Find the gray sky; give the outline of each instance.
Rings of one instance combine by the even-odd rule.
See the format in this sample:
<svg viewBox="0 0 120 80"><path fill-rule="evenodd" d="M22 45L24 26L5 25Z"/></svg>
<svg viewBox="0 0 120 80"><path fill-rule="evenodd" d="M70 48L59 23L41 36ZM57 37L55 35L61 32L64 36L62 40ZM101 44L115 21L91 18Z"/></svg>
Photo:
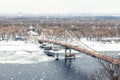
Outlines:
<svg viewBox="0 0 120 80"><path fill-rule="evenodd" d="M120 13L120 0L0 0L0 13L2 14L6 13L4 14L15 13L21 13L38 14L45 13L49 14L56 13L110 13L108 14L116 13Z"/></svg>

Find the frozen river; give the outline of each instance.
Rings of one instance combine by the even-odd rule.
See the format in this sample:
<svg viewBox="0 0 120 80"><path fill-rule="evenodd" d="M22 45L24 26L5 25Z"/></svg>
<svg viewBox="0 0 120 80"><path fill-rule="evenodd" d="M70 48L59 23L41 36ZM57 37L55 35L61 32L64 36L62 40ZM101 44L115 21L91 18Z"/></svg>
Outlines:
<svg viewBox="0 0 120 80"><path fill-rule="evenodd" d="M29 43L31 44L25 44L24 42L18 43L19 42L14 42L14 44L10 42L11 43L5 42L1 42L0 45L0 80L89 80L91 79L87 77L89 76L95 72L95 71L99 69L99 65L97 61L99 61L98 60L81 52L79 52L72 50L73 51L71 52L76 54L76 59L70 60L69 60L65 62L64 57L64 50L59 51L56 53L59 53L59 60L57 61L56 62L55 57L51 57L46 55L43 50L38 46L40 45L36 45ZM113 51L112 54L115 55L116 53L120 53L118 52L116 52L113 54ZM108 56L108 53L107 54Z"/></svg>
<svg viewBox="0 0 120 80"><path fill-rule="evenodd" d="M66 61L62 58L58 61L55 60L55 58L46 56L41 49L39 51L33 52L13 51L5 52L1 51L0 54L0 79L3 80L87 80L88 75L92 73L96 70L98 69L98 64L95 59L82 53L76 52L77 56L75 60L64 62Z"/></svg>

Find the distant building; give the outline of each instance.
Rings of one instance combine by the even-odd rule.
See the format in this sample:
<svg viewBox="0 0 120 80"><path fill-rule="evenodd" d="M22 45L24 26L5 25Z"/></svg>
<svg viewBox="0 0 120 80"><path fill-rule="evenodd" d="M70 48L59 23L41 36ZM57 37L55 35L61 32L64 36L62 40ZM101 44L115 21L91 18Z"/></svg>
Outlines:
<svg viewBox="0 0 120 80"><path fill-rule="evenodd" d="M35 26L34 28L31 24L27 33L28 36L26 40L27 40L33 43L37 43L37 39L39 36L37 30L35 28Z"/></svg>
<svg viewBox="0 0 120 80"><path fill-rule="evenodd" d="M34 28L31 24L30 26L27 34L30 36L38 36L38 32L35 30L35 26Z"/></svg>

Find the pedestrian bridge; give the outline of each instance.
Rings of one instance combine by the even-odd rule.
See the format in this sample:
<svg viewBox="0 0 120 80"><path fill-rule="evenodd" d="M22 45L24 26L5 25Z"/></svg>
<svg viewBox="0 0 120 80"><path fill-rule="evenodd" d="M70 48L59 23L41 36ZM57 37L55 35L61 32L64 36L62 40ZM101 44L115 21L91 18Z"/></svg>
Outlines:
<svg viewBox="0 0 120 80"><path fill-rule="evenodd" d="M62 37L60 36L56 38L57 37L51 36L52 37L48 36L45 36L45 35L42 37L38 39L38 41L44 43L42 42L52 43L63 46L67 49L71 49L81 52L85 53L95 58L101 59L109 62L117 65L120 65L120 61L111 57L107 56L97 52L83 43L79 40L78 39L76 35L72 32L70 31L71 32L66 32L67 36L65 36L62 35ZM78 45L80 46L76 46L76 44ZM66 41L65 39L67 37Z"/></svg>
<svg viewBox="0 0 120 80"><path fill-rule="evenodd" d="M120 65L120 61L116 59L114 59L110 57L103 55L99 53L94 52L83 48L78 47L78 46L64 43L60 42L62 43L59 42L47 40L38 40L41 42L45 42L57 44L65 47L68 48L78 51L91 55L93 57L101 59L115 64Z"/></svg>

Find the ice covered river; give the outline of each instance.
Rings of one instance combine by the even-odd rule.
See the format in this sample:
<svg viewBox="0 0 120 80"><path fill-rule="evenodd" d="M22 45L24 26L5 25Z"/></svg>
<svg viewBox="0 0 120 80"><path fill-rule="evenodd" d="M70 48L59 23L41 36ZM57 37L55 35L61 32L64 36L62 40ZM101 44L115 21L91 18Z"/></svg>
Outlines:
<svg viewBox="0 0 120 80"><path fill-rule="evenodd" d="M60 53L59 56L59 60L57 61L56 62L55 57L51 57L46 55L42 49L38 48L34 49L36 50L20 50L18 49L13 51L9 50L5 51L1 50L0 53L0 80L90 80L89 76L97 70L99 69L99 63L98 65L97 59L93 58L92 57L85 54L81 52L73 51L71 52L76 54L76 59L65 61L63 55L65 54L60 54L65 52L63 51L65 50L61 50L61 51L57 53Z"/></svg>
<svg viewBox="0 0 120 80"><path fill-rule="evenodd" d="M40 49L39 51L30 52L22 51L1 51L0 54L0 79L3 80L87 80L88 75L89 75L95 71L97 68L98 70L98 64L95 59L82 53L76 52L77 56L75 60L70 60L66 62L65 61L63 58L60 58L59 61L56 61L55 58L47 56L44 52L43 54L43 50Z"/></svg>

